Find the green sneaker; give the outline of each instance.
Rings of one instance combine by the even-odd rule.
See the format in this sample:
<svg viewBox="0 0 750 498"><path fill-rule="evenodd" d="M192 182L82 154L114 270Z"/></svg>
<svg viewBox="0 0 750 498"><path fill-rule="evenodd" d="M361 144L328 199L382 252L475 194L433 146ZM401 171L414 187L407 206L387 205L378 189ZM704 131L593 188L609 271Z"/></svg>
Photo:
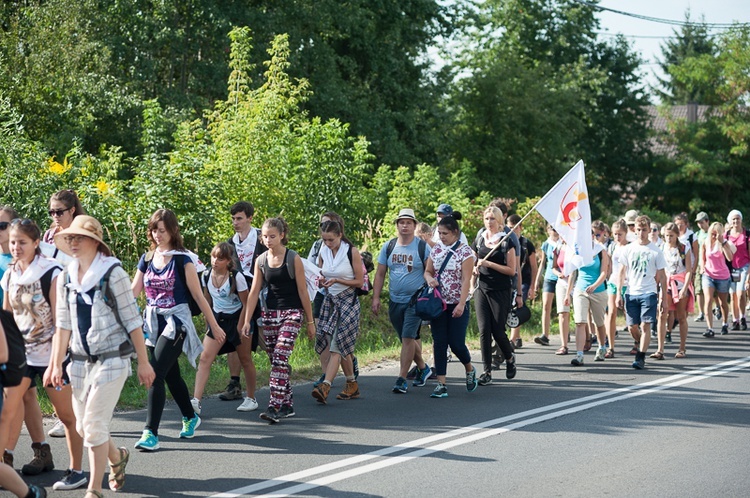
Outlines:
<svg viewBox="0 0 750 498"><path fill-rule="evenodd" d="M144 430L140 439L135 443L134 448L139 449L145 451L154 451L160 449L158 437L154 435L152 431L148 430Z"/></svg>
<svg viewBox="0 0 750 498"><path fill-rule="evenodd" d="M180 438L193 438L195 434L195 430L201 425L201 419L196 413L193 418L189 419L186 417L182 417L183 428L179 435Z"/></svg>

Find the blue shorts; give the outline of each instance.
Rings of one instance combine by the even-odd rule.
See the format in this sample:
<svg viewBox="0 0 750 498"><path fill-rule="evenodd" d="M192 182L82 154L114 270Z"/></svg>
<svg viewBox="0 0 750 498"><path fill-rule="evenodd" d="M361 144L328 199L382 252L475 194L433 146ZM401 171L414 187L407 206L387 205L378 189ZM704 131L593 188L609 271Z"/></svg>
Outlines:
<svg viewBox="0 0 750 498"><path fill-rule="evenodd" d="M723 294L728 293L730 288L731 278L723 279L715 279L705 274L702 277L702 286L704 290L710 288L714 288L716 292Z"/></svg>
<svg viewBox="0 0 750 498"><path fill-rule="evenodd" d="M607 291L608 295L616 295L617 291L617 285L611 282L607 282ZM623 286L621 290L621 294L624 298L627 292L627 285Z"/></svg>
<svg viewBox="0 0 750 498"><path fill-rule="evenodd" d="M731 281L730 277L730 291L733 293L742 292L745 288L745 284L748 278L748 271L750 267L750 263L738 269L739 270L740 276L740 280L737 282Z"/></svg>
<svg viewBox="0 0 750 498"><path fill-rule="evenodd" d="M415 313L415 307L407 303L396 303L391 301L389 304L389 318L393 326L397 333L400 340L404 338L416 339L420 339L420 332L422 321Z"/></svg>
<svg viewBox="0 0 750 498"><path fill-rule="evenodd" d="M625 307L627 322L627 326L638 325L645 323L655 324L657 317L657 303L658 301L656 292L648 294L634 295L625 294Z"/></svg>
<svg viewBox="0 0 750 498"><path fill-rule="evenodd" d="M545 279L543 283L543 292L547 293L551 293L554 294L556 290L557 280L549 280Z"/></svg>

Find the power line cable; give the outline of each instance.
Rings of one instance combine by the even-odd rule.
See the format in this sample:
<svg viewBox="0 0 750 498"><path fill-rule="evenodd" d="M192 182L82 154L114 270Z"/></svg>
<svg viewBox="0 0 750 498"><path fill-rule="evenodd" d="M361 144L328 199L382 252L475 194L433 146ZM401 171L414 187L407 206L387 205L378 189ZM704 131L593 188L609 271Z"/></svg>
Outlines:
<svg viewBox="0 0 750 498"><path fill-rule="evenodd" d="M605 11L646 21L675 26L682 26L705 27L711 29L729 29L735 27L750 27L750 23L713 23L686 21L680 21L632 13L606 7L584 0L573 0L579 3L601 11Z"/></svg>

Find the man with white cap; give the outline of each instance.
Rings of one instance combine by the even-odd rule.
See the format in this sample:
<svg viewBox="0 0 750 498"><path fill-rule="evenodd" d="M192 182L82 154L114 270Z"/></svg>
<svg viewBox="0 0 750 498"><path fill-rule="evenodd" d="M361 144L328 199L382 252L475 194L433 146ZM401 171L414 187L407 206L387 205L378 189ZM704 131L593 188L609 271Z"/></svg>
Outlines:
<svg viewBox="0 0 750 498"><path fill-rule="evenodd" d="M702 247L708 236L709 218L706 212L700 212L696 215L695 221L700 230L696 233L695 237L698 243L698 248ZM696 322L700 322L705 321L705 317L703 311L705 307L705 298L702 291L702 276L697 272L695 273L694 284L695 292L698 298L698 304L699 314L695 319ZM700 270L700 265L697 269Z"/></svg>
<svg viewBox="0 0 750 498"><path fill-rule="evenodd" d="M635 230L635 221L638 216L638 211L631 209L626 212L624 218L626 222L628 229L626 236L626 241L629 243L635 241L638 237Z"/></svg>
<svg viewBox="0 0 750 498"><path fill-rule="evenodd" d="M414 306L411 302L412 297L425 283L424 276L425 264L430 251L426 242L414 235L418 223L413 209L401 209L395 221L398 235L383 246L378 257L378 265L374 279L372 308L373 314L378 314L381 306L380 295L384 284L386 273L390 270L389 293L389 318L397 333L402 344L400 359L400 372L392 392L404 394L408 391L407 375L412 362L416 363L417 370L413 385L418 387L424 386L431 373L431 369L423 360L420 333L422 320L416 315Z"/></svg>

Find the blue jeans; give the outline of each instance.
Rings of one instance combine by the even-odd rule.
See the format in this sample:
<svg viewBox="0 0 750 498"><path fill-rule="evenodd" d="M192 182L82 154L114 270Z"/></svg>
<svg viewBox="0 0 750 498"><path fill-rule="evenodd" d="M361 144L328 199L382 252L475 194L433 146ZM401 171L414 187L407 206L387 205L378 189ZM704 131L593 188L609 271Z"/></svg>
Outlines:
<svg viewBox="0 0 750 498"><path fill-rule="evenodd" d="M465 307L463 315L457 318L451 316L457 304L448 304L447 309L438 318L431 321L435 362L435 372L437 376L442 376L446 375L447 367L447 351L449 346L461 363L465 365L471 362L471 358L470 353L465 343L466 333L470 316L470 307L468 302Z"/></svg>

